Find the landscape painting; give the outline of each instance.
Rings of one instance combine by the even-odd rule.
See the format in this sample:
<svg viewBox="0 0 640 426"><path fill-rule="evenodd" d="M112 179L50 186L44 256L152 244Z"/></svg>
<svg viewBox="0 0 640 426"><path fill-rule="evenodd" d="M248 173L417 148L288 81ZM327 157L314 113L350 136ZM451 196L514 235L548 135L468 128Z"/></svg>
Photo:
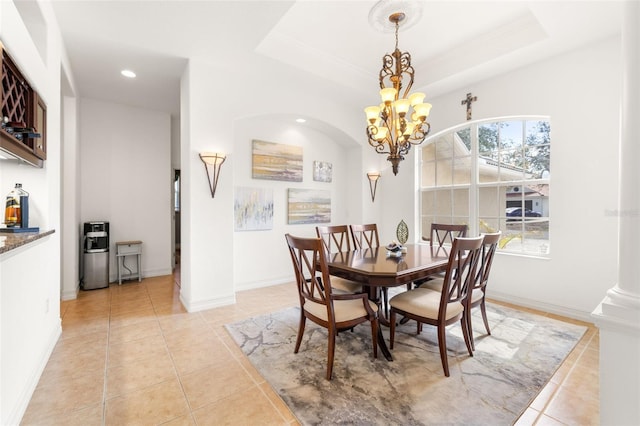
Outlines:
<svg viewBox="0 0 640 426"><path fill-rule="evenodd" d="M313 180L323 182L332 182L332 163L328 162L318 161L313 161Z"/></svg>
<svg viewBox="0 0 640 426"><path fill-rule="evenodd" d="M298 182L303 182L303 154L302 147L268 142L257 140L253 140L252 153L252 178L259 179Z"/></svg>
<svg viewBox="0 0 640 426"><path fill-rule="evenodd" d="M273 202L273 189L236 187L235 191L234 212L235 231L268 230L273 229L274 200Z"/></svg>
<svg viewBox="0 0 640 426"><path fill-rule="evenodd" d="M290 188L288 191L288 224L298 224L329 223L331 220L331 192L328 190L302 189L296 189Z"/></svg>

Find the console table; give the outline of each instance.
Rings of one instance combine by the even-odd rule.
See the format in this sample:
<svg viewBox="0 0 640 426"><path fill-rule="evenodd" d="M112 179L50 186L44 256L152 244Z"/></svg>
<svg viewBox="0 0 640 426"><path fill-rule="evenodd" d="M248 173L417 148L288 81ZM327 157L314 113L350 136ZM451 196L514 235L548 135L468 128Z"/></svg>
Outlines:
<svg viewBox="0 0 640 426"><path fill-rule="evenodd" d="M133 279L137 278L141 282L141 267L142 245L142 241L135 240L137 241L126 241L116 242L116 255L118 274L118 280L119 286L122 282L122 279ZM134 272L125 266L125 260L126 256L136 256L137 260L137 270ZM129 272L129 274L123 276L122 271L125 267Z"/></svg>

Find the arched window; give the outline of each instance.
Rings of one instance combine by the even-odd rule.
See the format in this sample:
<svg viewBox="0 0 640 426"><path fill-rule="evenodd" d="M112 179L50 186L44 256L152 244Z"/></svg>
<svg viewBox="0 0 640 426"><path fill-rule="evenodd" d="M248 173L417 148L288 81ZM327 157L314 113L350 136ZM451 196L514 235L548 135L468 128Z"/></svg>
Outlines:
<svg viewBox="0 0 640 426"><path fill-rule="evenodd" d="M431 223L468 224L471 235L502 230L503 236L498 249L505 252L547 256L550 252L549 228L550 160L550 121L548 117L528 117L505 117L468 122L429 137L420 149L419 174L419 203L421 232L424 237L429 235Z"/></svg>

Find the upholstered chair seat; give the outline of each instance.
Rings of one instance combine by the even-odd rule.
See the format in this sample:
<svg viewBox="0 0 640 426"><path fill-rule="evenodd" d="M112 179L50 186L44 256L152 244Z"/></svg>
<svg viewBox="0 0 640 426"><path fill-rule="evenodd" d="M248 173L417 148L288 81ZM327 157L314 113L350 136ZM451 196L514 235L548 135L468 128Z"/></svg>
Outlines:
<svg viewBox="0 0 640 426"><path fill-rule="evenodd" d="M439 310L441 299L441 292L423 288L418 288L408 292L404 292L397 295L391 299L390 304L398 310L412 313L424 318L437 319L439 314ZM455 302L448 305L445 318L448 320L458 315L465 309L461 302Z"/></svg>
<svg viewBox="0 0 640 426"><path fill-rule="evenodd" d="M369 315L363 305L362 300L358 299L353 299L351 300L334 300L333 303L335 319L336 322L345 322ZM325 321L328 321L327 312L327 308L325 304L316 303L309 300L304 306L305 311L312 315ZM378 312L378 307L373 301L367 301L374 312Z"/></svg>

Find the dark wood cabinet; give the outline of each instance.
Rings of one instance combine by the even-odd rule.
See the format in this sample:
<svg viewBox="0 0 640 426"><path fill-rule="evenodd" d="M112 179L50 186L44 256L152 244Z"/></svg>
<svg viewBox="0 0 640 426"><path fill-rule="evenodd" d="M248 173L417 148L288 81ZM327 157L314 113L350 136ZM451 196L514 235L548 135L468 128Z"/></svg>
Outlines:
<svg viewBox="0 0 640 426"><path fill-rule="evenodd" d="M0 45L2 51L1 60L2 76L1 109L3 124L0 130L0 149L9 153L37 167L42 167L46 158L46 105L42 99L29 83L15 64L2 45Z"/></svg>

